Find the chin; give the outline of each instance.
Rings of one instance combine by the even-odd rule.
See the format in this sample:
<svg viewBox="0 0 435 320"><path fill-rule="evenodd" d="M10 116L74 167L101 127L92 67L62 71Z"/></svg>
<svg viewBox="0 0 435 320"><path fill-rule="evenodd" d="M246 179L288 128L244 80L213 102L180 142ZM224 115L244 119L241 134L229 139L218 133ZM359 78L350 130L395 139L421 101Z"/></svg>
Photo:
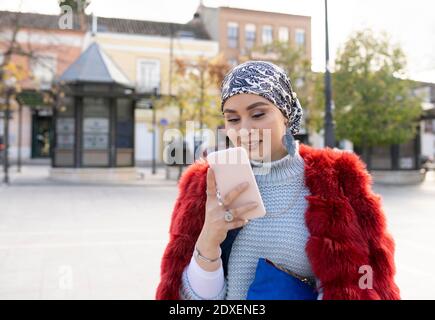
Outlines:
<svg viewBox="0 0 435 320"><path fill-rule="evenodd" d="M266 153L264 149L264 147L261 142L260 145L252 149L246 146L240 145L240 147L242 147L247 151L249 159L251 160L258 161L270 161L270 153L268 152Z"/></svg>
<svg viewBox="0 0 435 320"><path fill-rule="evenodd" d="M258 151L257 150L253 150L255 151L248 152L248 155L251 160L258 161L270 161L270 155L266 154L267 155L260 155Z"/></svg>

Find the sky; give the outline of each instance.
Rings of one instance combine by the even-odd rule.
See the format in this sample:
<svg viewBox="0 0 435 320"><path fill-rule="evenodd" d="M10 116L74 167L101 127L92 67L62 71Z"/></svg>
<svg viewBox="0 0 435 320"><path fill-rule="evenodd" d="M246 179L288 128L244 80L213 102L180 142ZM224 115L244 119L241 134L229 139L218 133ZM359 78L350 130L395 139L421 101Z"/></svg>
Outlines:
<svg viewBox="0 0 435 320"><path fill-rule="evenodd" d="M354 31L369 28L377 32L385 32L391 36L392 42L401 45L408 58L408 74L410 78L417 80L435 82L435 1L431 0L328 0L329 36L331 62L335 59L337 50ZM185 23L190 20L199 4L199 0L98 0L91 0L91 5L87 8L87 13L93 13L98 16L174 22ZM312 62L313 70L320 71L325 68L324 0L230 0L203 0L204 5L212 7L225 6L283 13L307 15L312 17ZM0 0L0 10L7 10L55 14L59 13L58 0Z"/></svg>

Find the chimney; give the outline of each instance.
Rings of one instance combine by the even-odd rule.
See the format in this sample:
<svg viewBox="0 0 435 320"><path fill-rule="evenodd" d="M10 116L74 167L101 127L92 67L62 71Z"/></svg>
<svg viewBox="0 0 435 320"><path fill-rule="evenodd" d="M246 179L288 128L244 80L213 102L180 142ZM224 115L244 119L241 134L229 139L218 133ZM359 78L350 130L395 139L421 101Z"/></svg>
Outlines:
<svg viewBox="0 0 435 320"><path fill-rule="evenodd" d="M195 12L193 16L193 18L190 22L191 24L196 25L201 24L202 20L201 22L201 16L199 12Z"/></svg>
<svg viewBox="0 0 435 320"><path fill-rule="evenodd" d="M193 19L189 22L191 23L195 25L196 25L202 22L202 17L201 15L204 8L204 5L202 0L200 0L199 3L198 7L195 13L194 12Z"/></svg>

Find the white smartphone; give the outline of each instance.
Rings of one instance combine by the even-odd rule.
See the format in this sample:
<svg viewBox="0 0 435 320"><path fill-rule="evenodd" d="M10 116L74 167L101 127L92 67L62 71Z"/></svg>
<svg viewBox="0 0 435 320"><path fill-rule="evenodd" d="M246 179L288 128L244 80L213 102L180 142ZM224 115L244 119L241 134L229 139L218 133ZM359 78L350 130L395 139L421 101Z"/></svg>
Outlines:
<svg viewBox="0 0 435 320"><path fill-rule="evenodd" d="M239 196L229 207L230 209L239 207L253 201L259 204L257 207L244 214L244 216L247 220L263 217L266 213L266 211L249 160L247 152L243 147L235 147L213 152L207 155L207 160L215 175L217 187L222 197L238 185L246 181L249 183L249 187L239 195Z"/></svg>

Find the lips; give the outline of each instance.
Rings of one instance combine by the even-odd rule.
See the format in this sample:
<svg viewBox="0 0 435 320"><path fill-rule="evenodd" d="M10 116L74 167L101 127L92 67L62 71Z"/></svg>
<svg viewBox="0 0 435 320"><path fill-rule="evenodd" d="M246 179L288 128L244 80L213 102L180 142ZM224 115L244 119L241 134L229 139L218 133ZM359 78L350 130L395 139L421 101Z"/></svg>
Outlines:
<svg viewBox="0 0 435 320"><path fill-rule="evenodd" d="M254 142L252 141L248 143L243 143L242 145L246 148L253 149L257 148L262 141L263 140L258 140L260 141L254 141Z"/></svg>

